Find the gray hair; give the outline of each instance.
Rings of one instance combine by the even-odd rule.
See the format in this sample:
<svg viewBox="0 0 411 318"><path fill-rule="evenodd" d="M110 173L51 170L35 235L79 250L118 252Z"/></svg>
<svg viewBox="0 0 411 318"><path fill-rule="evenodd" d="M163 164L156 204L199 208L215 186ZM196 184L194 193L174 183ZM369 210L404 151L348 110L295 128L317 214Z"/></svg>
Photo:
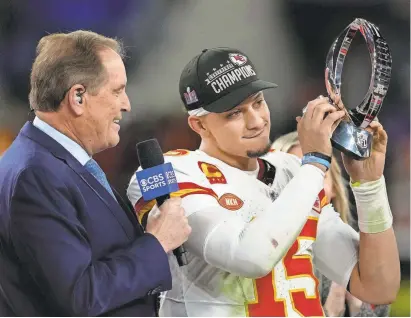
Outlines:
<svg viewBox="0 0 411 318"><path fill-rule="evenodd" d="M112 49L123 58L124 52L122 44L117 40L89 31L80 30L66 34L62 33L51 34L44 37L39 41L36 51L36 58L33 64L30 78L31 90L29 96L30 105L32 109L47 112L54 112L58 110L60 105L66 94L73 85L78 84L82 84L87 88L87 92L91 94L96 94L101 86L107 79L106 71L100 59L99 52L105 49Z"/></svg>

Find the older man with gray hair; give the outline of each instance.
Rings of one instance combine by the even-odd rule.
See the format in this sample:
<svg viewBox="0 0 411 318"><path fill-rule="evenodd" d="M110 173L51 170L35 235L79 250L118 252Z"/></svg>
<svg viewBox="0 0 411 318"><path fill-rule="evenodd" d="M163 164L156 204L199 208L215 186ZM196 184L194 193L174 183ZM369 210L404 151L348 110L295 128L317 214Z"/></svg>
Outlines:
<svg viewBox="0 0 411 318"><path fill-rule="evenodd" d="M0 291L0 316L87 316L92 315L127 316L155 316L156 294L171 288L171 276L166 253L183 244L191 230L184 215L180 199L172 199L163 204L156 218L151 219L144 231L129 205L110 186L104 173L92 156L108 148L116 146L119 141L120 122L124 112L130 112L130 103L125 90L127 81L125 68L122 60L123 49L118 41L88 31L78 31L66 34L52 34L42 38L37 47L37 55L32 68L31 79L30 105L36 116L33 122L27 122L0 162Z"/></svg>

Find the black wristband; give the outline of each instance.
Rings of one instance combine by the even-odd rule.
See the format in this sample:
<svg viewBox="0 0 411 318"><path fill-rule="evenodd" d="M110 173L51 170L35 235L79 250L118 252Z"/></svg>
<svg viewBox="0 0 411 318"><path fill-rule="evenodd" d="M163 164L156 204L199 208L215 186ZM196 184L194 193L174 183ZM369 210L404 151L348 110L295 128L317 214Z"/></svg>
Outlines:
<svg viewBox="0 0 411 318"><path fill-rule="evenodd" d="M310 152L303 155L308 156L314 156L325 160L329 162L330 164L331 162L331 156L326 155L322 153L316 152Z"/></svg>

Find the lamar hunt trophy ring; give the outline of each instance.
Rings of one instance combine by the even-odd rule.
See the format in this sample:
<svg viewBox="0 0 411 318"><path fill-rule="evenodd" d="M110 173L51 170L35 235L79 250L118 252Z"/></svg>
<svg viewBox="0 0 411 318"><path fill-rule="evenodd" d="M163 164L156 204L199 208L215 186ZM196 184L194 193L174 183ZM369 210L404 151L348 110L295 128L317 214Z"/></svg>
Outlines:
<svg viewBox="0 0 411 318"><path fill-rule="evenodd" d="M327 55L326 61L325 76L326 88L331 102L333 102L333 97L337 95L341 96L341 78L344 61L352 40L359 29L367 45L371 60L371 79L368 91L363 100L356 108L351 107L346 110L347 114L346 119L342 120L335 130L331 138L333 147L343 152L347 155L357 160L364 160L370 156L372 145L372 134L365 130L368 126L376 117L381 109L383 101L389 86L391 75L391 66L392 62L391 53L387 43L375 25L363 19L357 18L349 25L345 29L337 38L332 45Z"/></svg>

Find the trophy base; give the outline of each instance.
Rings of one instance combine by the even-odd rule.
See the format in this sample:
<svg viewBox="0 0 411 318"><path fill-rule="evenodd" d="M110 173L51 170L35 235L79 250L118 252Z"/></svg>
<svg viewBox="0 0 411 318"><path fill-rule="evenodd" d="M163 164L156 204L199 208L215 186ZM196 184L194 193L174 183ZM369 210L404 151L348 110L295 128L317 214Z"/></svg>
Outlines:
<svg viewBox="0 0 411 318"><path fill-rule="evenodd" d="M364 129L360 128L349 122L345 121L341 121L341 123L337 127L332 135L331 140L333 147L344 153L344 154L357 160L362 160L366 159L370 156L371 152L372 142L373 137L371 133Z"/></svg>

